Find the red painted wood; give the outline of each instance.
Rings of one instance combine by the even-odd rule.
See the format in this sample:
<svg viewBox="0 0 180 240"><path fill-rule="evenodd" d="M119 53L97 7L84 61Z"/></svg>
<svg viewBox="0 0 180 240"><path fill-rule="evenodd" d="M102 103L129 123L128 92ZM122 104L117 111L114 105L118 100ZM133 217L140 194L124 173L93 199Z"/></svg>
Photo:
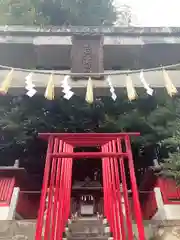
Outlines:
<svg viewBox="0 0 180 240"><path fill-rule="evenodd" d="M125 240L125 233L123 225L120 185L119 186L120 176L123 184L123 190L124 198L127 197L126 202L125 211L128 212L129 203L125 172L122 163L126 159L129 163L129 168L132 185L134 207L139 235L139 240L144 240L144 231L138 195L133 162L130 143L129 134L125 133L107 134L97 134L93 133L73 134L66 133L64 134L40 134L41 137L49 140L46 162L42 193L38 220L37 224L35 240L45 239L46 240L58 240L62 239L64 230L69 216L71 192L72 170L72 158L102 158L104 197L104 211L108 220L115 240ZM91 146L103 144L100 152L73 152L76 143L81 144L93 144ZM118 137L125 139L126 145L126 152L122 152L118 145L122 143L116 141ZM128 234L128 239L133 239L132 232L132 222L129 221L126 227ZM47 217L44 218L45 205L47 190L49 188L48 195ZM139 135L139 133L130 133L130 135ZM117 163L119 162L120 164L120 174ZM62 149L58 148L61 141ZM129 209L129 219L131 218Z"/></svg>
<svg viewBox="0 0 180 240"><path fill-rule="evenodd" d="M53 158L54 157L71 158L96 158L94 159L105 157L114 157L127 156L127 153L121 153L105 152L75 152L71 153L65 152L61 152L63 153L53 153L48 155Z"/></svg>
<svg viewBox="0 0 180 240"><path fill-rule="evenodd" d="M50 169L50 158L49 153L52 152L54 140L52 136L48 141L48 146L46 159L44 175L42 190L40 205L40 207L38 217L36 229L36 233L35 238L36 240L40 240L42 239L43 229L43 224L45 208L46 201L46 197L48 186L49 175Z"/></svg>
<svg viewBox="0 0 180 240"><path fill-rule="evenodd" d="M54 203L54 185L56 170L56 160L57 159L53 158L50 171L49 182L49 186L47 194L48 202L46 202L47 204L46 215L46 219L44 219L44 225L45 229L44 236L44 240L49 240L50 233L52 225L51 227L51 225L52 211ZM54 143L53 148L53 152L57 152L58 148L58 140L56 137Z"/></svg>
<svg viewBox="0 0 180 240"><path fill-rule="evenodd" d="M89 141L84 140L86 139L82 140L84 139L74 141L74 139L71 140L69 139L66 141L67 143L74 146L75 147L85 147L94 146L92 147L96 146L100 146L105 144L109 142L105 139L101 138L102 139L98 138L96 143L92 140L89 139Z"/></svg>
<svg viewBox="0 0 180 240"><path fill-rule="evenodd" d="M128 134L125 138L125 142L126 150L128 154L128 161L129 169L131 184L133 200L135 216L136 217L136 221L139 237L139 239L145 239L145 236L143 222L140 205L139 199L137 186L135 174L133 159L131 148L130 140Z"/></svg>
<svg viewBox="0 0 180 240"><path fill-rule="evenodd" d="M118 159L116 158L113 159L114 165L115 178L116 190L117 207L117 212L119 212L119 220L121 221L118 221L120 225L119 224L118 229L120 232L120 237L122 237L122 239L125 239L126 236L125 231L124 221L124 217L122 209L122 196L120 186L120 175L118 165ZM114 152L118 151L117 150L116 142L115 141L111 141L111 147L113 148L109 150L112 150Z"/></svg>
<svg viewBox="0 0 180 240"><path fill-rule="evenodd" d="M108 140L113 140L112 138L122 137L129 136L140 136L140 132L131 132L127 133L123 132L124 133L39 133L39 136L42 138L48 139L50 137L58 137L63 140L72 139L76 140L80 138L83 138L89 140L87 139L93 138L94 140L94 142L96 142L96 138L103 138L103 137L107 139Z"/></svg>
<svg viewBox="0 0 180 240"><path fill-rule="evenodd" d="M1 177L0 180L0 206L9 205L10 203L13 192L15 185L15 178L12 177L12 178Z"/></svg>
<svg viewBox="0 0 180 240"><path fill-rule="evenodd" d="M143 218L145 220L150 220L156 213L158 209L154 191L155 186L156 187L158 187L157 182L157 177L151 169L150 169L146 171L143 177L143 181L141 183L139 190L140 201Z"/></svg>
<svg viewBox="0 0 180 240"><path fill-rule="evenodd" d="M162 195L164 203L165 204L180 204L180 187L178 186L177 185L175 181L170 179L160 178L159 176L157 186L159 186L161 190Z"/></svg>
<svg viewBox="0 0 180 240"><path fill-rule="evenodd" d="M126 224L128 231L128 237L130 240L133 239L132 219L131 218L131 208L129 202L128 191L126 178L125 171L124 163L124 159L122 157L119 159L120 171L121 179L122 183L122 187L123 195L122 193L124 200L124 204L125 212ZM117 142L117 150L120 154L122 151L122 143L120 139L118 137Z"/></svg>
<svg viewBox="0 0 180 240"><path fill-rule="evenodd" d="M38 215L38 211L40 203L40 193L33 193L29 192L29 193L20 192L18 197L17 208L16 206L16 211L19 215L25 219L37 219Z"/></svg>
<svg viewBox="0 0 180 240"><path fill-rule="evenodd" d="M141 193L140 191L140 199L142 199L141 203L141 207L143 218L144 220L148 220L152 219L152 218L156 213L158 209L156 200L154 191L149 192L148 191L146 192Z"/></svg>
<svg viewBox="0 0 180 240"><path fill-rule="evenodd" d="M57 226L57 214L56 214L58 210L59 206L59 186L60 182L61 170L62 159L58 158L57 161L57 169L55 183L54 201L54 206L52 220L52 226L51 239L54 239L55 237L55 233ZM61 140L59 140L59 145L58 152L61 152L63 148L63 144Z"/></svg>

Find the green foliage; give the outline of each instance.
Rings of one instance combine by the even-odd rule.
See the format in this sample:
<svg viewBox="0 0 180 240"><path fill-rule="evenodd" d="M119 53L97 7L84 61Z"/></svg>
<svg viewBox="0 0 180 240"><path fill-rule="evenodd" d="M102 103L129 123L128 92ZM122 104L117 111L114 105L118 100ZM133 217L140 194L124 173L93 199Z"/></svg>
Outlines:
<svg viewBox="0 0 180 240"><path fill-rule="evenodd" d="M22 0L24 1L18 0L0 0L0 24L3 25L29 25L40 24L44 24L48 23L48 20L46 16L43 16L42 12L38 11L39 4L37 3L40 1L30 0Z"/></svg>
<svg viewBox="0 0 180 240"><path fill-rule="evenodd" d="M117 18L115 9L111 0L74 0L45 0L41 1L37 0L0 0L0 24L6 24L35 25L43 25L47 24L54 25L62 25L66 23L72 25L99 26L103 24L108 25L113 23Z"/></svg>
<svg viewBox="0 0 180 240"><path fill-rule="evenodd" d="M166 149L168 153L168 157L164 159L163 164L163 169L162 174L167 177L170 177L175 179L178 185L180 184L180 121L178 117L177 119L174 123L174 131L172 137L166 139L162 142L162 146ZM178 105L177 108L179 107Z"/></svg>
<svg viewBox="0 0 180 240"><path fill-rule="evenodd" d="M165 160L163 164L163 169L162 174L166 177L172 178L175 179L178 185L180 184L180 152L178 151L179 152L169 153L169 157L166 159Z"/></svg>
<svg viewBox="0 0 180 240"><path fill-rule="evenodd" d="M104 23L111 25L116 19L116 13L115 9L113 5L113 1L111 0L90 0L92 1L84 0L76 0L78 1L70 0L66 0L62 1L62 8L69 12L69 23L73 25L82 25L82 24L86 26L90 25L94 26L94 25L98 26L103 24Z"/></svg>
<svg viewBox="0 0 180 240"><path fill-rule="evenodd" d="M1 136L0 143L0 165L9 165L13 163L16 158L20 158L21 164L29 170L36 171L42 171L46 148L46 144L37 138L37 132L125 132L130 132L135 131L141 133L141 137L137 137L133 139L133 146L136 164L140 167L145 167L152 162L153 154L155 145L174 135L177 118L177 107L179 104L179 99L171 99L161 92L160 97L148 97L141 94L139 99L131 103L127 100L127 96L122 94L115 103L108 97L104 97L95 101L92 105L87 104L84 100L78 97L74 97L69 101L59 98L54 101L46 101L43 96L34 96L31 100L27 97L15 98L5 96L0 98L0 132ZM145 160L142 162L138 162L141 147L145 153Z"/></svg>

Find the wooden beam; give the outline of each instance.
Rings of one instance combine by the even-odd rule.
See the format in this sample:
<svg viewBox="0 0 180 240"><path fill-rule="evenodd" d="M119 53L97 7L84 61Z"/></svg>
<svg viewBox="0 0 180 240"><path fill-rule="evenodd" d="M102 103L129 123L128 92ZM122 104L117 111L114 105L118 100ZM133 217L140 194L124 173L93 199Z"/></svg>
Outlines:
<svg viewBox="0 0 180 240"><path fill-rule="evenodd" d="M116 153L110 152L106 153L100 152L75 152L71 153L65 152L61 152L63 153L50 153L49 156L53 158L53 157L62 158L98 158L115 157L120 157L124 156L124 157L128 155L127 153Z"/></svg>

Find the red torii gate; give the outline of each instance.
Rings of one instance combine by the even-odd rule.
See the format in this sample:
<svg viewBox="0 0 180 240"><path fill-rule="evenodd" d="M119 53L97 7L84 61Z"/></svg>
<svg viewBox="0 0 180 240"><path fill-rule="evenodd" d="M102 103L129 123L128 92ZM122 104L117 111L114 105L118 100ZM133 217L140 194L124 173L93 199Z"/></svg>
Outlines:
<svg viewBox="0 0 180 240"><path fill-rule="evenodd" d="M38 135L44 139L48 140L48 146L45 166L41 200L36 230L36 240L41 240L43 235L43 240L62 240L64 229L67 223L70 212L71 186L73 158L102 158L103 185L104 195L104 213L110 225L111 231L115 240L124 240L126 239L133 240L132 216L128 196L128 191L125 173L124 160L127 159L128 163L133 201L133 207L139 236L138 240L143 240L145 239L143 222L141 212L134 168L133 158L131 149L130 136L136 136L141 135L138 133L43 133ZM101 152L74 152L74 148L78 146L101 146ZM44 216L47 193L48 195L48 200L45 219ZM124 199L125 217L124 215L122 207L122 196ZM126 151L122 152L122 142L125 146ZM120 189L120 182L122 182L123 193Z"/></svg>

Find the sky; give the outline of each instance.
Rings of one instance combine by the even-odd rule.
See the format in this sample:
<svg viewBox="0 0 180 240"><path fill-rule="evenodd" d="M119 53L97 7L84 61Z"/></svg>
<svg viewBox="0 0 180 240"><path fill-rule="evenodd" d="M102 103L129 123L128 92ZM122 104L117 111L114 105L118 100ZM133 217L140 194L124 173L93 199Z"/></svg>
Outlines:
<svg viewBox="0 0 180 240"><path fill-rule="evenodd" d="M115 0L117 4L124 3L130 5L132 9L133 13L133 21L135 25L158 27L156 26L170 27L168 26L180 27L180 0L170 0L172 1L166 0Z"/></svg>

